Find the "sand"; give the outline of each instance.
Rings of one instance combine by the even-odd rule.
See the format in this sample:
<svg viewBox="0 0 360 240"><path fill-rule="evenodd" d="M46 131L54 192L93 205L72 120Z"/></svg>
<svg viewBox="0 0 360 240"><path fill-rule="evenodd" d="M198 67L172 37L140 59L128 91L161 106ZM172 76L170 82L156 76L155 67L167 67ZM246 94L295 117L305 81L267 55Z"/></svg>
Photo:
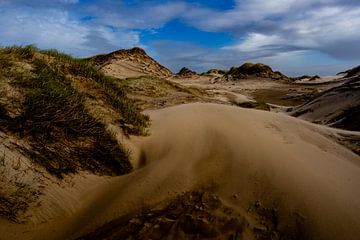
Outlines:
<svg viewBox="0 0 360 240"><path fill-rule="evenodd" d="M270 232L266 227L271 225L271 235L273 239L360 239L360 157L359 157L327 136L333 134L326 128L281 114L247 109L223 105L198 103L178 106L149 112L152 120L151 136L132 139L135 170L130 174L118 177L103 179L98 185L91 184L78 196L76 208L41 223L31 224L18 224L0 223L0 239L75 239L93 231L109 221L137 213L142 209L163 209L176 198L190 192L200 190L217 197L222 205L231 210L227 216L236 216L243 224L238 236L247 239L257 239L259 231ZM185 239L190 235L170 235L183 230L179 224L178 228L173 227L168 236L181 236ZM220 232L216 238L223 239L229 236ZM214 227L220 224L209 220ZM218 216L219 207L213 214Z"/></svg>
<svg viewBox="0 0 360 240"><path fill-rule="evenodd" d="M144 50L137 48L126 50L120 50L110 53L106 55L98 56L94 56L93 60L98 63L100 68L105 74L118 78L123 78L138 77L146 75L148 76L169 77L173 75L171 71L165 67L161 65L149 56L148 56Z"/></svg>
<svg viewBox="0 0 360 240"><path fill-rule="evenodd" d="M360 76L344 83L337 87L332 88L324 92L305 104L295 107L290 114L299 118L309 121L335 127L340 127L349 130L359 130L359 113L356 112L356 108L359 108L360 98Z"/></svg>
<svg viewBox="0 0 360 240"><path fill-rule="evenodd" d="M320 76L320 77L316 79L306 78L300 80L296 80L295 83L306 84L310 84L308 85L314 84L331 83L344 82L344 80L345 74L338 74L340 75L330 76Z"/></svg>

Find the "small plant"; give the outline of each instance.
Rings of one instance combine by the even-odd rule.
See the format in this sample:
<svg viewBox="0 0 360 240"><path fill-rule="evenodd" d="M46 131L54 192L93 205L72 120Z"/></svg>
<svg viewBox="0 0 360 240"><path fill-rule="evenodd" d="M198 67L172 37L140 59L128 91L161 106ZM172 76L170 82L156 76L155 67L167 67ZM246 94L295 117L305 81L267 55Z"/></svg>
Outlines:
<svg viewBox="0 0 360 240"><path fill-rule="evenodd" d="M102 73L98 71L92 63L85 60L79 59L81 60L74 60L71 65L70 68L71 73L74 74L93 79L95 81L104 89L112 106L119 111L126 122L133 126L132 128L127 127L126 131L130 134L136 134L140 135L144 133L145 128L149 126L149 117L140 113L137 109L133 101L127 98L126 94L123 87L119 84L115 83L119 80L117 79L106 76Z"/></svg>
<svg viewBox="0 0 360 240"><path fill-rule="evenodd" d="M4 167L5 165L5 158L6 160L5 156L6 158L5 152L5 150L2 156L0 156L0 165Z"/></svg>
<svg viewBox="0 0 360 240"><path fill-rule="evenodd" d="M245 108L251 108L261 110L270 111L271 109L271 108L267 103L263 102L242 102L244 103L240 103L236 104L237 106Z"/></svg>

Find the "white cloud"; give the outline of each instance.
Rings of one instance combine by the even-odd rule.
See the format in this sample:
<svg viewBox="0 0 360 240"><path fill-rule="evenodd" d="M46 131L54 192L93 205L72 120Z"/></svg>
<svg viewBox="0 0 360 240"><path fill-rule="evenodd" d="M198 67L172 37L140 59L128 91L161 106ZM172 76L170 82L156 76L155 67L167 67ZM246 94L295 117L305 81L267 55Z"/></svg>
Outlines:
<svg viewBox="0 0 360 240"><path fill-rule="evenodd" d="M211 9L198 8L194 7L188 9L184 16L191 23L205 30L213 31L230 30L236 30L240 27L250 24L261 25L263 22L273 18L296 18L307 12L308 10L320 8L324 6L331 6L337 4L341 6L344 4L344 0L317 0L316 2L312 0L271 0L267 1L261 0L236 0L236 4L234 8L226 11L218 11ZM351 1L345 1L346 2L353 2Z"/></svg>
<svg viewBox="0 0 360 240"><path fill-rule="evenodd" d="M86 56L102 52L106 52L122 48L127 48L140 44L139 33L135 31L127 30L119 30L115 31L103 26L90 26L80 22L71 19L67 11L51 9L16 8L0 13L0 45L4 46L17 44L19 45L35 44L42 49L55 48L65 52L70 53L76 56Z"/></svg>
<svg viewBox="0 0 360 240"><path fill-rule="evenodd" d="M314 50L296 50L288 52L278 52L265 55L260 53L257 55L252 52L245 52L235 51L231 49L211 49L202 47L189 42L165 41L157 41L150 46L154 51L152 54L159 62L167 66L175 72L179 71L184 66L188 67L195 71L202 72L212 68L228 69L233 66L239 66L245 62L264 63L269 65L275 70L280 71L289 76L300 76L306 74L317 75L315 74L326 75L331 75L357 65L354 61L340 61L332 57Z"/></svg>
<svg viewBox="0 0 360 240"><path fill-rule="evenodd" d="M16 6L24 6L39 7L56 6L76 4L79 3L79 0L35 0L31 1L25 0L0 0L0 5Z"/></svg>
<svg viewBox="0 0 360 240"><path fill-rule="evenodd" d="M79 2L79 0L57 0L61 3L70 4L75 4Z"/></svg>
<svg viewBox="0 0 360 240"><path fill-rule="evenodd" d="M223 48L230 49L238 51L242 53L248 53L252 52L254 56L263 56L274 55L281 52L304 50L316 50L344 59L360 59L360 48L358 44L360 37L360 2L353 1L325 0L314 1L306 0L302 1L288 0L261 1L259 0L244 0L238 1L235 8L227 11L222 12L206 9L194 9L188 12L184 17L193 25L208 31L227 32L233 34L238 43Z"/></svg>
<svg viewBox="0 0 360 240"><path fill-rule="evenodd" d="M50 10L34 12L34 9L14 9L14 10L3 12L0 16L0 29L3 29L0 33L0 43L3 45L9 45L18 44L22 45L35 43L44 48L54 48L56 47L60 49L67 50L73 49L84 50L82 44L84 43L87 32L87 29L76 22L70 20L66 12L55 10Z"/></svg>
<svg viewBox="0 0 360 240"><path fill-rule="evenodd" d="M283 38L277 35L266 35L259 33L249 33L245 39L244 41L237 45L224 47L223 49L234 50L240 51L243 52L253 52L266 50L270 48L274 48L275 45L280 45L285 43Z"/></svg>
<svg viewBox="0 0 360 240"><path fill-rule="evenodd" d="M315 51L307 50L302 50L298 51L286 52L282 52L266 57L261 57L247 60L253 62L259 62L264 63L270 65L274 69L278 70L285 74L289 76L300 76L305 74L308 75L333 75L341 71L352 68L356 64L352 62L342 62L335 59L325 54L320 53ZM313 61L309 61L309 59L313 59Z"/></svg>
<svg viewBox="0 0 360 240"><path fill-rule="evenodd" d="M94 22L104 25L110 25L115 27L131 29L143 29L158 28L162 27L165 23L172 19L180 16L187 10L188 6L186 3L180 2L169 2L162 4L152 5L144 3L141 7L130 8L122 3L107 0L100 4L95 2L94 4L88 6L83 10L85 13L95 17Z"/></svg>

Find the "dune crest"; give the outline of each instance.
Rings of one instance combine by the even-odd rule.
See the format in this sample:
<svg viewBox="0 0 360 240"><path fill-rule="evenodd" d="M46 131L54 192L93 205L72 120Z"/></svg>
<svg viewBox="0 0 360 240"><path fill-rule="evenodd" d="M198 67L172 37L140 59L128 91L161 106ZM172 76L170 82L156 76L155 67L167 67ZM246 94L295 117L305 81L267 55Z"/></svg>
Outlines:
<svg viewBox="0 0 360 240"><path fill-rule="evenodd" d="M153 123L150 136L134 139L138 148L134 150L138 164L133 173L110 179L88 191L81 201L81 207L73 215L53 220L34 231L36 239L48 239L50 232L53 240L87 236L83 239L108 239L126 231L122 227L140 220L146 222L147 229L156 229L157 220L150 217L143 219L141 213L146 213L150 216L162 217L173 201L180 202L180 206L188 206L185 210L193 207L199 211L205 211L204 225L195 225L195 229L201 237L207 237L206 224L215 225L214 219L226 219L237 226L236 230L218 225L213 228L221 232L210 233L217 239L224 239L230 236L250 239L357 239L360 235L360 203L359 199L360 165L359 157L328 137L330 130L285 115L214 104L190 104L149 112ZM181 224L181 216L173 214L174 221L169 221L171 231L160 232L162 238L180 235L179 239L192 239L195 235L186 226ZM217 200L209 204L219 204L214 207L203 207L209 200L199 200L198 208L189 198L203 199L203 194ZM188 214L191 220L196 222L199 218L192 209ZM116 224L116 219L125 224L120 226Z"/></svg>
<svg viewBox="0 0 360 240"><path fill-rule="evenodd" d="M112 53L94 56L88 59L93 62L107 75L119 78L138 77L147 75L148 76L166 77L170 77L174 74L170 70L165 67L161 65L147 54L143 49L137 47L130 49L123 49L112 52Z"/></svg>

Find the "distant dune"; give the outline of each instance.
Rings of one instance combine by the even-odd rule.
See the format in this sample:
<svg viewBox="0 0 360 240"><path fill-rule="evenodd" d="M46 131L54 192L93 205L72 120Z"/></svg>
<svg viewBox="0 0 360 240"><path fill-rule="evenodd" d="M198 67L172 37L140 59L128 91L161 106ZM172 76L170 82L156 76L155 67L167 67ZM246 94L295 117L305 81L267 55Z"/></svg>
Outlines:
<svg viewBox="0 0 360 240"><path fill-rule="evenodd" d="M136 77L147 75L161 77L169 77L173 75L171 71L165 67L161 65L152 58L148 56L144 50L140 48L133 48L128 50L124 49L120 50L107 54L99 55L89 58L92 61L106 74L119 78Z"/></svg>
<svg viewBox="0 0 360 240"><path fill-rule="evenodd" d="M185 67L183 67L177 74L177 76L185 78L190 78L196 76L197 74L196 72L189 69Z"/></svg>
<svg viewBox="0 0 360 240"><path fill-rule="evenodd" d="M337 73L340 74L345 74L345 78L355 77L360 75L360 65L358 66L343 72Z"/></svg>
<svg viewBox="0 0 360 240"><path fill-rule="evenodd" d="M322 93L314 99L296 108L292 111L291 115L310 121L317 123L324 124L345 129L360 131L360 76L337 87L332 88Z"/></svg>
<svg viewBox="0 0 360 240"><path fill-rule="evenodd" d="M223 78L226 80L237 80L251 78L259 78L280 79L287 79L287 77L281 73L277 71L274 72L271 67L268 66L264 64L259 63L255 64L251 63L245 63L239 67L234 67L229 70L224 76Z"/></svg>

